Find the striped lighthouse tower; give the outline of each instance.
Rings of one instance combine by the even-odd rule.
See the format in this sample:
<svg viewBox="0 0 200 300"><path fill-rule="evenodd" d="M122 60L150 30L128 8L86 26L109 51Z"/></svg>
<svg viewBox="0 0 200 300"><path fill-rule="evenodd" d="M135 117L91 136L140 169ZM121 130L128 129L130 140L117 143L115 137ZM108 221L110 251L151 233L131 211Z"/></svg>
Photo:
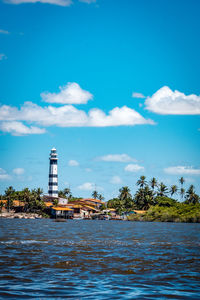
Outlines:
<svg viewBox="0 0 200 300"><path fill-rule="evenodd" d="M50 162L49 169L49 188L48 192L49 196L56 197L58 197L58 179L57 166L57 162L58 158L57 157L57 153L55 148L52 148L50 154L50 159L49 157Z"/></svg>

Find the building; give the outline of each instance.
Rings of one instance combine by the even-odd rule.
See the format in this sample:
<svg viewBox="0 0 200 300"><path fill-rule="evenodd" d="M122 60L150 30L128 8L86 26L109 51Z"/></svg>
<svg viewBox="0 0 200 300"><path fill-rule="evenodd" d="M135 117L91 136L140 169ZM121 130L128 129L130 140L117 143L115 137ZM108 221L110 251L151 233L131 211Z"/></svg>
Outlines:
<svg viewBox="0 0 200 300"><path fill-rule="evenodd" d="M55 148L52 148L50 153L49 162L50 160L49 169L49 178L48 191L48 195L52 197L58 197L58 180L57 163L58 159L57 157L57 153Z"/></svg>

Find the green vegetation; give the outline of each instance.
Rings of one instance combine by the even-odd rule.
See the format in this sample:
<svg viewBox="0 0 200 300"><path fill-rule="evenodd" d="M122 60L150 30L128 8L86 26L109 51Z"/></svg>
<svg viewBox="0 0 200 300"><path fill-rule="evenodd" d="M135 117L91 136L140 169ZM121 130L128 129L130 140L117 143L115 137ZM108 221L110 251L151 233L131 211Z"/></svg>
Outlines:
<svg viewBox="0 0 200 300"><path fill-rule="evenodd" d="M17 191L11 186L5 190L5 191L4 195L0 195L2 200L6 200L6 201L5 205L0 199L0 203L1 211L4 205L6 207L8 212L14 207L14 201L20 201L23 207L23 211L25 212L36 213L41 213L39 214L45 213L45 205L43 199L42 201L42 196L43 190L39 188L31 190L30 191L27 187L21 191ZM16 205L19 206L21 205Z"/></svg>
<svg viewBox="0 0 200 300"><path fill-rule="evenodd" d="M127 186L123 187L119 190L119 196L108 201L107 203L107 207L116 209L117 213L121 214L125 212L130 212L133 210L137 210L144 211L137 214L130 214L128 217L129 220L140 221L150 221L173 222L200 222L200 197L195 193L195 189L192 184L185 193L183 186L185 181L182 176L179 181L180 185L179 189L177 185L173 185L169 188L162 182L158 183L156 179L152 178L148 184L145 176L141 176L137 183L138 189L132 197L130 190ZM179 194L182 202L168 197Z"/></svg>

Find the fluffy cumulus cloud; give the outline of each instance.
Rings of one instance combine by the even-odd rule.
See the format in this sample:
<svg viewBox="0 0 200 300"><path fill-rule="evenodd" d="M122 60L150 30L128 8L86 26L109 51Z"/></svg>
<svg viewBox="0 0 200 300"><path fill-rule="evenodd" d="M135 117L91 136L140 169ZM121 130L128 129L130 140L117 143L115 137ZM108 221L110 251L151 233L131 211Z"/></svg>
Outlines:
<svg viewBox="0 0 200 300"><path fill-rule="evenodd" d="M95 188L95 184L90 182L87 182L83 183L84 184L78 186L78 189L81 190L90 191L94 189Z"/></svg>
<svg viewBox="0 0 200 300"><path fill-rule="evenodd" d="M79 163L75 160L69 160L68 165L71 166L79 166Z"/></svg>
<svg viewBox="0 0 200 300"><path fill-rule="evenodd" d="M174 167L169 167L164 169L164 172L168 174L177 175L200 175L200 169L196 169L191 166L172 166Z"/></svg>
<svg viewBox="0 0 200 300"><path fill-rule="evenodd" d="M146 109L155 113L165 115L199 115L200 113L200 96L194 94L188 95L186 95L176 90L173 92L169 87L165 86L160 89L151 97L147 97L146 102L145 100Z"/></svg>
<svg viewBox="0 0 200 300"><path fill-rule="evenodd" d="M114 184L118 184L122 183L122 181L120 177L118 176L113 176L110 181L110 183Z"/></svg>
<svg viewBox="0 0 200 300"><path fill-rule="evenodd" d="M127 162L136 161L135 159L126 154L107 154L109 155L102 156L98 158L98 160L112 162Z"/></svg>
<svg viewBox="0 0 200 300"><path fill-rule="evenodd" d="M73 2L70 0L4 0L5 3L12 4L16 4L14 5L25 3L34 3L38 2L43 3L52 4L62 6L70 6Z"/></svg>
<svg viewBox="0 0 200 300"><path fill-rule="evenodd" d="M0 180L2 180L2 181L11 179L11 176L8 174L7 173L4 169L0 168Z"/></svg>
<svg viewBox="0 0 200 300"><path fill-rule="evenodd" d="M130 172L134 172L143 171L144 169L144 167L137 164L128 164L124 169L125 171Z"/></svg>
<svg viewBox="0 0 200 300"><path fill-rule="evenodd" d="M133 92L132 95L133 98L139 98L142 99L146 97L141 93Z"/></svg>
<svg viewBox="0 0 200 300"><path fill-rule="evenodd" d="M22 168L15 168L14 170L13 168L13 173L16 175L20 175L24 174L25 170Z"/></svg>
<svg viewBox="0 0 200 300"><path fill-rule="evenodd" d="M60 91L59 93L50 93L46 92L41 94L43 101L50 103L70 104L85 104L94 97L93 96L90 92L82 89L77 83L73 82L74 83L66 83L68 84L62 87L59 87Z"/></svg>
<svg viewBox="0 0 200 300"><path fill-rule="evenodd" d="M0 129L2 132L9 133L15 136L21 136L31 134L42 134L46 132L46 130L44 129L33 126L28 127L21 122L15 121L3 121L5 122L0 122Z"/></svg>
<svg viewBox="0 0 200 300"><path fill-rule="evenodd" d="M38 125L48 127L48 126L67 127L98 127L138 125L139 124L154 124L153 120L146 119L134 110L125 106L121 108L117 107L112 110L106 115L101 109L93 109L88 112L88 114L84 111L78 109L71 105L64 105L60 107L46 106L42 107L31 102L25 102L23 106L19 109L16 107L5 105L0 106L0 129L1 131L10 133L14 135L37 134L45 133L45 129L39 128L34 126L28 127L21 122L34 123Z"/></svg>

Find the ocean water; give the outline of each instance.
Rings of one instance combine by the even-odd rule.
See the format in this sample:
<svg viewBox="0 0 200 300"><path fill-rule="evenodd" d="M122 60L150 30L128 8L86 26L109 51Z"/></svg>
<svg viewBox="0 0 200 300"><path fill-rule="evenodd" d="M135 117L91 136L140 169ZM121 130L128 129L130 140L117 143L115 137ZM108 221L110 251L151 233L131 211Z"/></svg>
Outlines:
<svg viewBox="0 0 200 300"><path fill-rule="evenodd" d="M68 220L64 223L59 223L52 220L36 220L0 219L0 298L19 299L27 299L31 298L44 299L48 298L53 299L69 298L76 299L200 299L200 224L162 223L84 220Z"/></svg>

